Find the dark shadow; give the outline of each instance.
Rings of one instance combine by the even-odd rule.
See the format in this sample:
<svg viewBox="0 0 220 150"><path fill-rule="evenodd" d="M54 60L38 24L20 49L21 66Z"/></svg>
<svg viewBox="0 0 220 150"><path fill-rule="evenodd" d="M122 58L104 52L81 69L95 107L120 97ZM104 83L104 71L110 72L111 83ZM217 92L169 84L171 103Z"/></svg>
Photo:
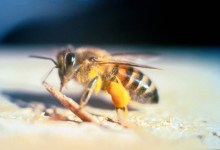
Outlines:
<svg viewBox="0 0 220 150"><path fill-rule="evenodd" d="M2 94L7 97L8 97L10 101L16 104L20 107L28 107L28 103L37 102L44 104L46 108L53 106L63 107L60 102L50 95L45 93L45 94L36 93L32 92L24 91L2 91ZM91 98L88 105L89 106L97 108L112 110L114 110L114 105L106 102L102 99L96 96ZM67 95L67 96L73 98L78 104L79 102L80 97L79 95L77 96Z"/></svg>

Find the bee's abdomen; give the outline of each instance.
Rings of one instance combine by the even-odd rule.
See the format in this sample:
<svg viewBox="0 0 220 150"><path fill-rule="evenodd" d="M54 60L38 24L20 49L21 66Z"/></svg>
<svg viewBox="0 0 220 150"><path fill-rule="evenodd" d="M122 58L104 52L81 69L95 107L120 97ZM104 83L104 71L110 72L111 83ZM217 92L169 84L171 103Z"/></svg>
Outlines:
<svg viewBox="0 0 220 150"><path fill-rule="evenodd" d="M157 103L159 100L157 90L155 84L153 83L152 82L149 77L145 75L140 71L139 70L132 67L120 67L119 65L117 75L118 79L119 78L123 85L129 92L131 96L132 100L136 101L140 103Z"/></svg>

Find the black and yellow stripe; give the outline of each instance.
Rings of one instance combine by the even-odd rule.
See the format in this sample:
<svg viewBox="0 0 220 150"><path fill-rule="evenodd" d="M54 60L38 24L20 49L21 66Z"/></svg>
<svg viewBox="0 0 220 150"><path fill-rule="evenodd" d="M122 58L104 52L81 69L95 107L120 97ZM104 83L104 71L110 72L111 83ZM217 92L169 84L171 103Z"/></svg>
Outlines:
<svg viewBox="0 0 220 150"><path fill-rule="evenodd" d="M156 87L152 82L149 77L148 77L142 73L142 72L137 69L127 66L129 67L122 66L118 65L120 66L117 66L117 70L118 70L116 75L121 81L123 85L129 92L133 100L137 101L141 103L157 103L158 101L158 95Z"/></svg>

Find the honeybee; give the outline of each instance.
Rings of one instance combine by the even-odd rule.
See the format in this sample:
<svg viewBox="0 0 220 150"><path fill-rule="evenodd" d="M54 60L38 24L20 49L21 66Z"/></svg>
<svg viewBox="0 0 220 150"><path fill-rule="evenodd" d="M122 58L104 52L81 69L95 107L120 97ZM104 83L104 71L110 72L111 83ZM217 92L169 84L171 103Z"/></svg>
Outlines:
<svg viewBox="0 0 220 150"><path fill-rule="evenodd" d="M105 91L110 94L117 113L119 113L119 111L124 112L125 116L127 115L127 107L128 103L132 100L141 103L158 103L159 99L157 89L155 85L148 76L142 73L138 68L158 69L153 67L146 65L135 64L135 63L118 59L117 54L113 55L102 49L96 48L92 48L82 47L77 49L71 48L67 48L58 53L56 61L51 58L44 57L38 56L30 56L36 58L49 59L53 61L56 69L57 67L60 80L60 92L62 89L70 80L74 79L85 87L85 89L81 97L80 102L80 107L83 108L88 102L93 92L97 94L101 91Z"/></svg>

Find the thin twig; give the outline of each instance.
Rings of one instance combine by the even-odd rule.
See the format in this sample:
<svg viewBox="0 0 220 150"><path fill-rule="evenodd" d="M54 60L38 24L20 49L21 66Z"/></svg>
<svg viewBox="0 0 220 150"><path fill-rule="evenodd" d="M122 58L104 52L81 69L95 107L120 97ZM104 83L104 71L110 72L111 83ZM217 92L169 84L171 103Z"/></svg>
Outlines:
<svg viewBox="0 0 220 150"><path fill-rule="evenodd" d="M52 95L59 101L60 101L62 105L70 110L83 121L88 122L90 122L101 125L101 126L106 127L98 122L91 114L86 111L84 110L86 109L81 109L79 105L72 99L66 96L59 91L55 89L47 83L45 81L43 84L45 87L50 93ZM135 124L129 121L124 118L125 119L120 119L118 123L118 121L110 120L107 119L107 121L113 122L117 123L126 128L131 129L137 132L142 132L142 130Z"/></svg>
<svg viewBox="0 0 220 150"><path fill-rule="evenodd" d="M70 110L82 120L82 121L95 123L98 124L98 121L93 118L91 114L87 112L83 109L81 109L79 105L72 99L68 97L67 97L64 95L59 91L50 86L48 83L44 82L43 84L45 87L50 93L52 95L59 101L60 101L62 105Z"/></svg>

